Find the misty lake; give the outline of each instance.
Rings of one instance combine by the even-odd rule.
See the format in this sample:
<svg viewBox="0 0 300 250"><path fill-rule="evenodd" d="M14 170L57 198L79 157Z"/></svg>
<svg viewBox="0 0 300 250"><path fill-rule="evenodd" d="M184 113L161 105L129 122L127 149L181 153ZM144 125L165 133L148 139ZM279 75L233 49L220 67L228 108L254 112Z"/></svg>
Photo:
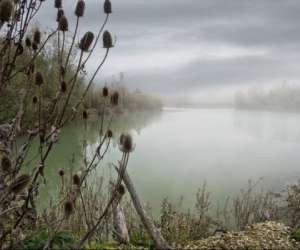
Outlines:
<svg viewBox="0 0 300 250"><path fill-rule="evenodd" d="M264 176L263 184L264 188L279 191L292 182L296 181L300 174L300 114L294 113L281 113L258 111L249 111L229 109L165 109L160 113L138 113L130 115L123 115L112 124L112 129L116 137L123 132L130 132L133 136L136 147L129 160L128 170L133 180L141 199L151 205L154 214L159 211L162 199L167 197L174 203L178 201L180 196L184 196L184 206L193 208L196 191L206 181L209 192L213 201L224 201L226 197L236 194L241 188L246 187L249 179L256 180ZM82 142L85 137L88 143L87 152L91 154L97 144L98 134L98 123L89 120L85 131L83 122L78 122L68 125L61 134L59 142L48 159L45 174L49 177L46 186L42 186L40 199L45 203L45 197L55 197L59 191L60 179L57 172L62 168L66 169L73 165L76 171L82 165L83 149ZM114 145L109 151L105 160L94 176L102 175L107 179L115 172L108 164L119 160L121 155L115 140ZM74 160L73 164L71 164L73 154ZM213 206L217 203L213 202Z"/></svg>

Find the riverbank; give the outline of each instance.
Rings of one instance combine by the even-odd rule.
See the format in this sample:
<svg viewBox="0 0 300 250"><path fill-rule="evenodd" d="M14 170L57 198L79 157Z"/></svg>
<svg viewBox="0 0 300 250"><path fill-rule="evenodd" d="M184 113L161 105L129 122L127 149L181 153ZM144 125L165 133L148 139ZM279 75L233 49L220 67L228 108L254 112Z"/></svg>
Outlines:
<svg viewBox="0 0 300 250"><path fill-rule="evenodd" d="M283 224L271 221L267 221L269 222L260 223L247 226L244 231L230 232L220 234L216 236L209 237L205 239L197 241L189 241L181 244L173 245L173 248L175 249L212 250L247 250L251 249L260 250L265 250L278 249L285 250L300 249L300 243L293 239L291 235L292 234L291 229ZM150 249L145 247L130 245L119 245L116 243L111 243L107 244L103 244L103 249Z"/></svg>
<svg viewBox="0 0 300 250"><path fill-rule="evenodd" d="M283 224L277 222L269 221L268 222L260 223L247 226L244 231L222 233L216 236L209 237L209 238L197 241L188 242L185 244L180 244L175 247L181 249L204 249L202 250L210 249L219 250L240 249L283 249L289 250L296 249L300 249L300 244L296 240L291 237L292 233L291 229Z"/></svg>
<svg viewBox="0 0 300 250"><path fill-rule="evenodd" d="M247 250L251 249L260 250L269 250L278 249L287 250L300 249L300 242L293 238L292 230L283 224L272 221L266 221L268 222L253 224L248 226L242 231L234 231L223 233L200 240L192 241L187 241L179 244L173 243L172 246L173 249L200 250ZM101 249L114 250L121 249L119 250L131 249L133 250L150 249L154 248L151 242L148 246L146 242L140 242L136 241L129 244L120 244L115 241L101 243L96 241L92 241L86 244L83 249L90 250ZM75 242L74 238L71 233L63 232L59 232L54 242L56 242L53 249L65 247L62 249L71 249L73 242ZM47 238L47 234L41 233L34 236L30 239L25 240L19 247L18 249L23 249L27 250L41 246L42 247Z"/></svg>

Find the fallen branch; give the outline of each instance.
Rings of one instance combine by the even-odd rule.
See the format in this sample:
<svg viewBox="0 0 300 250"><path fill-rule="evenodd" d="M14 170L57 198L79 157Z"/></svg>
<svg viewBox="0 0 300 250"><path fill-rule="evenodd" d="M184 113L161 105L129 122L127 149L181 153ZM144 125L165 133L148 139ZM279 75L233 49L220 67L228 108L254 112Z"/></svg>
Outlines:
<svg viewBox="0 0 300 250"><path fill-rule="evenodd" d="M140 201L133 184L127 172L126 170L123 176L123 180L131 197L134 206L138 215L139 215L142 222L153 241L154 241L156 249L169 249L171 250L172 248L166 241L163 237L159 229L157 229L152 220L147 214ZM117 167L115 167L116 171L119 172Z"/></svg>

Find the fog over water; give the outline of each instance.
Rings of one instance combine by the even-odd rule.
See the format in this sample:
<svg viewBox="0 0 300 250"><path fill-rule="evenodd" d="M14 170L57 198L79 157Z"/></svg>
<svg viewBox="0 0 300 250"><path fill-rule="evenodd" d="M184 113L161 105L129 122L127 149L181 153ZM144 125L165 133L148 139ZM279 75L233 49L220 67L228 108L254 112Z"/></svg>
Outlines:
<svg viewBox="0 0 300 250"><path fill-rule="evenodd" d="M243 188L247 187L248 180L256 181L263 176L260 188L277 192L283 190L287 185L296 182L300 174L299 166L300 156L300 130L298 125L300 121L300 114L253 111L242 111L230 109L167 109L160 113L141 113L133 115L125 115L111 125L116 139L121 132L130 132L133 136L136 147L130 158L128 169L139 194L144 202L149 202L155 215L159 212L161 202L166 196L175 204L183 195L185 208L193 208L197 189L206 181L208 190L211 194L212 207L216 209L217 201L221 203L229 196L234 196ZM70 124L63 132L59 143L50 156L46 174L50 177L47 185L42 187L42 197L55 197L58 193L60 185L57 176L58 171L64 166L69 168L72 152L75 156L74 171L78 170L83 163L82 146L82 140L86 137L88 144L88 151L91 155L97 145L98 131L98 123L90 121L85 133L83 123ZM108 153L103 164L101 164L92 178L104 175L105 180L114 175L114 171L110 164L120 159L121 155L115 138L114 147ZM94 184L99 186L99 181ZM42 202L46 202L44 198Z"/></svg>

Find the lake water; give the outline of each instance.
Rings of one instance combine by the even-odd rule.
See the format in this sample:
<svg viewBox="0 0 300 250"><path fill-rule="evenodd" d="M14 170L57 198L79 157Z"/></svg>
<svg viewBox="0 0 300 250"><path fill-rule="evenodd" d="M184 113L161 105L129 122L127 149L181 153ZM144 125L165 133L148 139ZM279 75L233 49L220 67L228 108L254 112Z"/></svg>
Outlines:
<svg viewBox="0 0 300 250"><path fill-rule="evenodd" d="M193 208L196 191L206 181L208 190L211 194L212 204L215 205L217 200L222 202L227 196L235 195L241 188L246 187L249 179L256 180L264 176L263 186L267 189L280 190L290 183L296 181L300 176L300 114L292 113L280 113L256 111L248 111L228 109L166 109L159 113L140 113L129 115L124 115L112 123L112 130L117 136L123 132L130 132L133 136L136 147L129 160L128 170L142 200L150 204L155 215L159 210L162 199L167 197L174 202L178 201L180 196L184 196L184 206ZM61 135L60 140L47 161L46 175L49 176L47 184L41 190L42 201L46 201L45 197L54 197L59 189L59 178L57 173L62 168L66 169L73 165L77 170L82 164L82 142L85 137L88 143L88 153L96 147L98 136L98 126L96 121L89 121L85 131L83 122L76 122L65 128ZM97 175L103 175L107 180L113 171L109 171L109 163L117 161L121 155L115 142L98 172ZM75 161L70 165L73 154Z"/></svg>

